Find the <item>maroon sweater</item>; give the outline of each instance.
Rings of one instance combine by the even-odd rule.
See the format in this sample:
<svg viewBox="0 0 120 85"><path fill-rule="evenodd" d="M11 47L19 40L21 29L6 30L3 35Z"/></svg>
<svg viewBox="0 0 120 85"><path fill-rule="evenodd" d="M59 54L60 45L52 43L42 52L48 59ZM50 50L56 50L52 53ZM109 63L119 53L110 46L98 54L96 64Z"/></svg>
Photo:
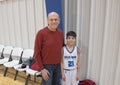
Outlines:
<svg viewBox="0 0 120 85"><path fill-rule="evenodd" d="M39 31L38 32L36 36L35 43L34 52L35 62L37 62L38 66L39 64L40 69L44 68L44 64L56 64L60 63L61 59L61 49L64 43L64 39L63 35L62 30L61 30L57 28L58 29L54 32L55 31L51 31L47 28L49 27L46 27L41 30Z"/></svg>

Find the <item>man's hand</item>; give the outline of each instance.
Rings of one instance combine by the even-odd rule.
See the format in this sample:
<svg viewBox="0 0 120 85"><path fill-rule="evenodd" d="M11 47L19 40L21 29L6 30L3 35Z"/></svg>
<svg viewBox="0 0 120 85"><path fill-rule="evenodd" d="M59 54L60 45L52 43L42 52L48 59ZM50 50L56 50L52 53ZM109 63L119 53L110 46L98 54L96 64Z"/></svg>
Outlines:
<svg viewBox="0 0 120 85"><path fill-rule="evenodd" d="M41 71L43 79L47 81L49 79L49 75L50 75L49 71L45 69L41 70Z"/></svg>

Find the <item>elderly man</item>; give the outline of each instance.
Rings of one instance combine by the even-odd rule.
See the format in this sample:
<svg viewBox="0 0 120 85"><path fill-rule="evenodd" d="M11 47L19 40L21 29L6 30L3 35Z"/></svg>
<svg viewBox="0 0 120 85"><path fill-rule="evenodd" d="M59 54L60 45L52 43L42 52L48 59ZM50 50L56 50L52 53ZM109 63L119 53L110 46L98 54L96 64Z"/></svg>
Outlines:
<svg viewBox="0 0 120 85"><path fill-rule="evenodd" d="M36 61L41 71L43 80L43 85L58 85L60 78L60 72L61 74L60 70L61 54L61 48L63 47L64 43L64 39L62 30L58 29L58 24L59 26L60 20L59 16L56 12L52 12L48 14L47 23L48 21L48 26L43 28L42 30L38 31L37 36L36 34L35 44L34 51L35 63Z"/></svg>

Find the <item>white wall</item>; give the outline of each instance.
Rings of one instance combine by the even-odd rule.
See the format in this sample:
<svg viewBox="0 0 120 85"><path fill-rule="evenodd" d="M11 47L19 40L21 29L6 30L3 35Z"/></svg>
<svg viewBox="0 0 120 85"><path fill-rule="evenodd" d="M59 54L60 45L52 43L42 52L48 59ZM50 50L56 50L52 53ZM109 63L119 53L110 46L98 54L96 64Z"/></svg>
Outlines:
<svg viewBox="0 0 120 85"><path fill-rule="evenodd" d="M120 47L120 0L91 0L91 15L90 26L89 49L89 54L88 59L89 57L88 68L88 75L87 77L92 79L96 81L97 83L97 85L119 85L120 83Z"/></svg>
<svg viewBox="0 0 120 85"><path fill-rule="evenodd" d="M7 45L19 46L25 48L33 48L34 46L34 40L36 32L41 28L46 25L46 13L45 4L43 0L5 0L1 2L0 3L0 44Z"/></svg>

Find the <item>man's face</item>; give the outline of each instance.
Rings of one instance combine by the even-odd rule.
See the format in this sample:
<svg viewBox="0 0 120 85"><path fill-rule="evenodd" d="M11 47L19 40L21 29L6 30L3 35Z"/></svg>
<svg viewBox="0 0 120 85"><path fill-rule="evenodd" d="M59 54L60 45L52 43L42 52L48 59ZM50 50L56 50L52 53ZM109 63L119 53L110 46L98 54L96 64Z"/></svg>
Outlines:
<svg viewBox="0 0 120 85"><path fill-rule="evenodd" d="M60 22L60 21L59 17L55 14L53 14L49 16L48 19L48 25L50 29L55 30L56 30L56 29L58 26Z"/></svg>
<svg viewBox="0 0 120 85"><path fill-rule="evenodd" d="M75 45L76 39L76 38L72 36L69 36L65 39L67 40L67 44L72 46Z"/></svg>

